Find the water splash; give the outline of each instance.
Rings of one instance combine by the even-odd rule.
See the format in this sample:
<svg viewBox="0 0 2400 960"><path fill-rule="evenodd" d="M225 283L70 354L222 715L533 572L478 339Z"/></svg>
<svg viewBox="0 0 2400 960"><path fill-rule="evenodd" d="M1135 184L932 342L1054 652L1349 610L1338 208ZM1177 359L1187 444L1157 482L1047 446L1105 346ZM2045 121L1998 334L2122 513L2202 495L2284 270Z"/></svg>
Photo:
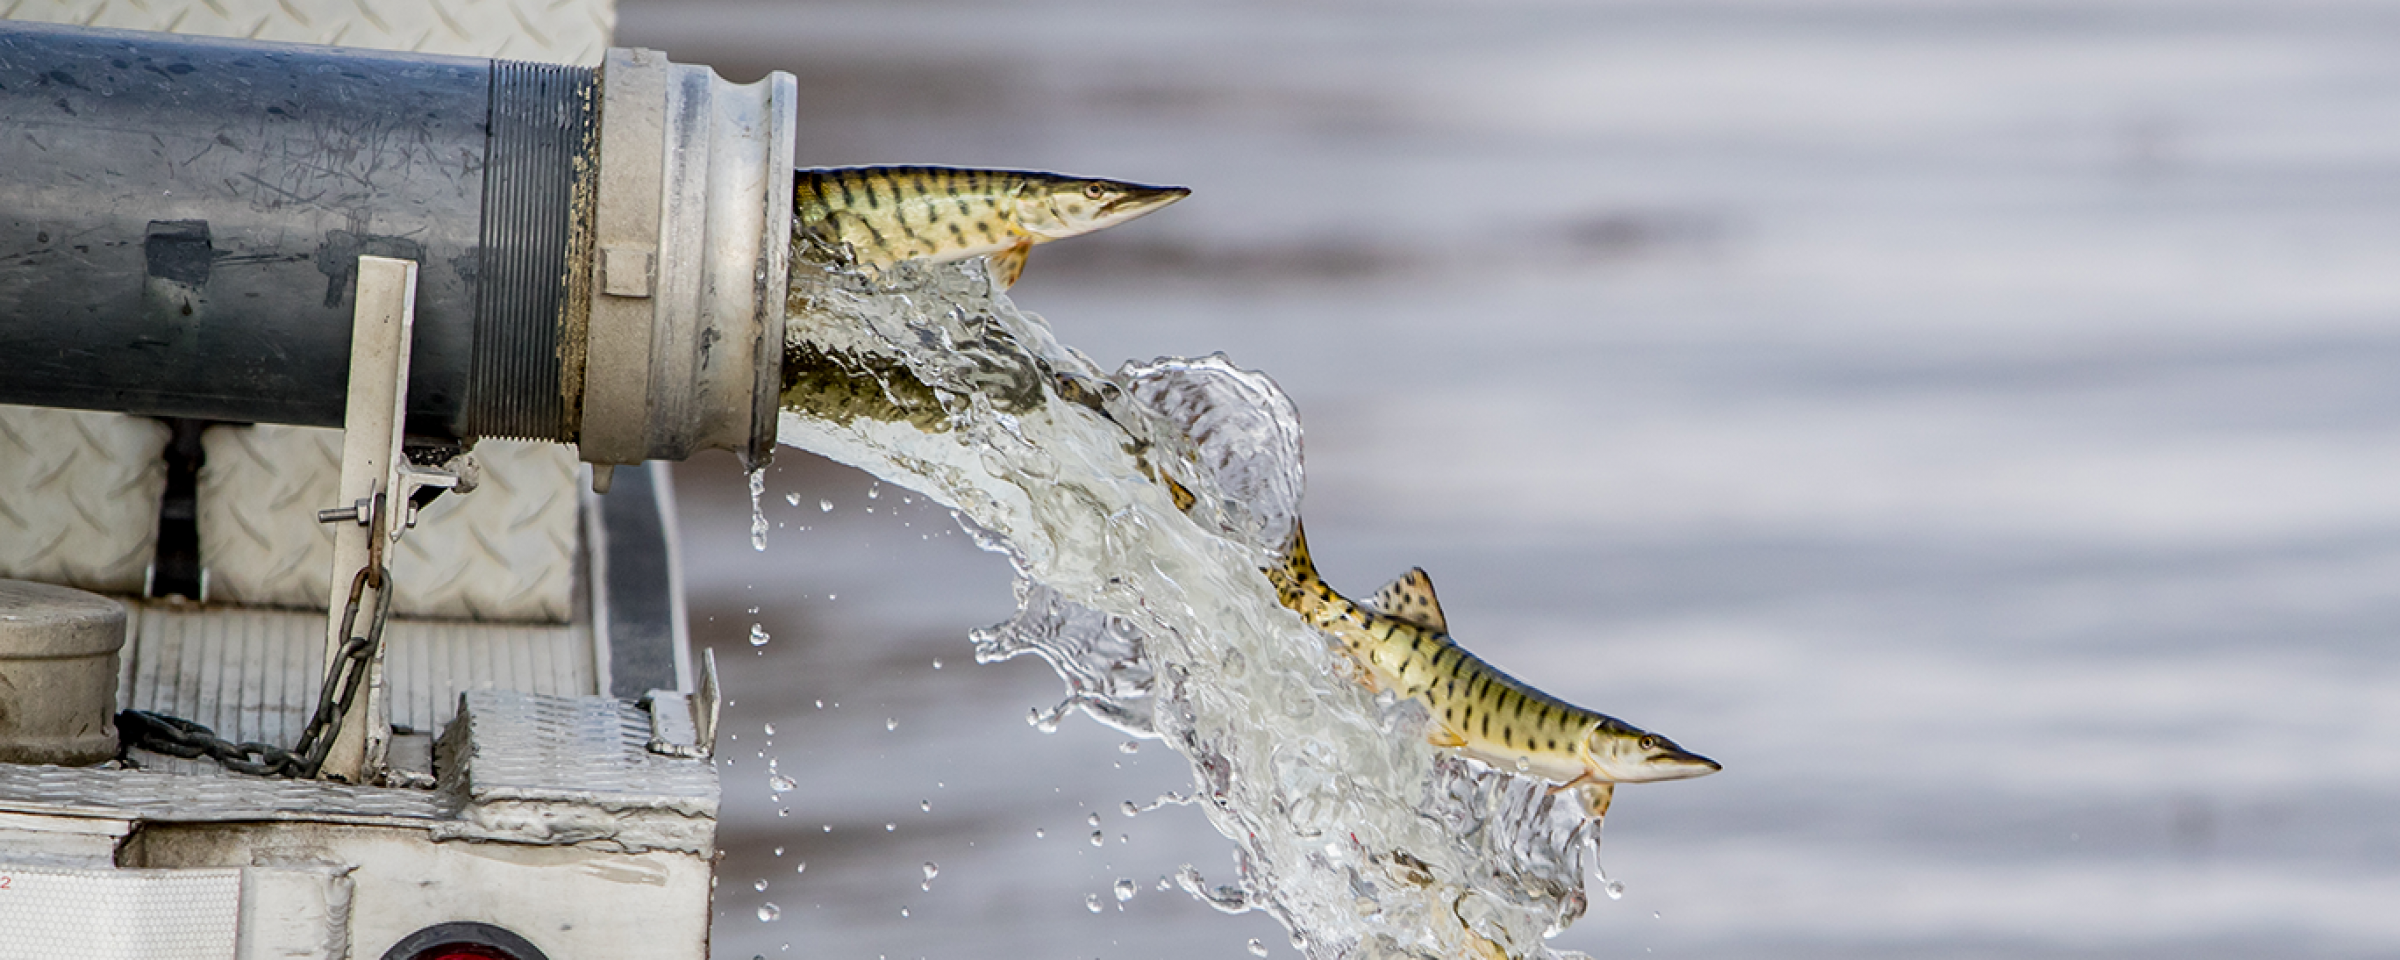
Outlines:
<svg viewBox="0 0 2400 960"><path fill-rule="evenodd" d="M750 540L753 550L762 552L767 549L766 537L769 527L761 502L765 484L765 469L761 468L750 471L748 475L748 488L751 511Z"/></svg>
<svg viewBox="0 0 2400 960"><path fill-rule="evenodd" d="M875 280L819 268L804 248L795 254L781 440L859 467L950 507L980 546L1008 557L1018 574L1016 615L971 637L979 663L1037 655L1066 682L1065 699L1029 719L1044 730L1076 711L1138 739L1158 739L1191 762L1195 803L1234 846L1233 869L1215 882L1186 865L1175 882L1224 912L1267 911L1286 926L1308 957L1554 956L1542 941L1582 915L1597 839L1574 802L1555 802L1546 783L1442 754L1425 744L1426 716L1415 702L1369 696L1326 642L1280 605L1259 569L1277 557L1297 524L1303 481L1299 416L1274 382L1218 356L1153 361L1105 373L991 288L980 262L899 266Z"/></svg>

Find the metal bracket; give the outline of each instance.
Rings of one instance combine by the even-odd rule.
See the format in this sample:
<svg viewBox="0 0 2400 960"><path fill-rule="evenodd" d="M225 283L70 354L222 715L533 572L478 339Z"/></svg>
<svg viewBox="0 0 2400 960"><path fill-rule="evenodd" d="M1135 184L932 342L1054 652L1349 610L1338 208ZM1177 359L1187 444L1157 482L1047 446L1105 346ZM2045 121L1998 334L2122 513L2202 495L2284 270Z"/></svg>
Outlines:
<svg viewBox="0 0 2400 960"><path fill-rule="evenodd" d="M355 306L338 496L351 506L319 511L320 522L353 521L336 527L332 576L329 587L326 659L328 671L342 669L351 626L345 622L345 609L389 609L381 595L392 586L381 572L390 545L415 517L409 496L422 486L454 486L457 477L445 474L448 483L420 479L401 453L418 273L415 261L361 255L356 274ZM363 680L365 696L352 698L322 768L323 777L355 783L371 783L383 776L391 733L381 648L371 652ZM370 569L372 599L351 596L353 585Z"/></svg>
<svg viewBox="0 0 2400 960"><path fill-rule="evenodd" d="M652 733L646 748L653 754L693 759L710 759L716 744L721 697L714 655L712 650L703 650L703 671L698 692L689 695L678 691L652 690L648 696Z"/></svg>
<svg viewBox="0 0 2400 960"><path fill-rule="evenodd" d="M411 465L403 462L397 472L397 488L400 493L399 501L405 508L402 529L413 529L417 522L419 511L442 492L458 490L463 492L462 479L457 473ZM419 496L425 490L436 491L431 496ZM400 537L400 530L395 530L392 537L395 541Z"/></svg>

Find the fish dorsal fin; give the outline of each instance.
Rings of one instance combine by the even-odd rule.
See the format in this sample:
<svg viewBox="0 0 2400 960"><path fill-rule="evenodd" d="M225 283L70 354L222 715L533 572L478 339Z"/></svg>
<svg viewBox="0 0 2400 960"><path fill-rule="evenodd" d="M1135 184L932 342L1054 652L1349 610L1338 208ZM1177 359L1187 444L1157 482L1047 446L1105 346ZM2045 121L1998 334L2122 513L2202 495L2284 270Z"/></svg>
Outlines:
<svg viewBox="0 0 2400 960"><path fill-rule="evenodd" d="M1378 591L1372 601L1377 611L1388 617L1405 621L1443 633L1448 633L1446 621L1428 575L1420 568L1413 568Z"/></svg>
<svg viewBox="0 0 2400 960"><path fill-rule="evenodd" d="M1021 242L1008 248L989 255L988 261L990 277L1001 288L1011 287L1020 277L1025 267L1032 244L1031 242Z"/></svg>

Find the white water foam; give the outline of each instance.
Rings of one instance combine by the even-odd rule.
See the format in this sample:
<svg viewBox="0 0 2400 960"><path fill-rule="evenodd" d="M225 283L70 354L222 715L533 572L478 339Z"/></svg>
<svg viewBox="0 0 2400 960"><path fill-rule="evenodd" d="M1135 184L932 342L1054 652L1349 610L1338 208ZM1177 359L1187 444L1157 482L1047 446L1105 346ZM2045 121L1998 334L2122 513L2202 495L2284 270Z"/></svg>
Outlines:
<svg viewBox="0 0 2400 960"><path fill-rule="evenodd" d="M1362 689L1338 653L1278 602L1259 568L1273 560L1298 520L1303 477L1298 413L1272 381L1218 356L1130 364L1108 375L991 287L980 263L901 267L872 279L816 267L817 258L795 256L788 352L797 362L780 424L780 440L862 468L955 508L986 547L1009 556L1018 574L1016 616L973 635L979 661L1038 655L1066 681L1066 699L1034 722L1052 725L1073 710L1137 737L1160 739L1191 762L1194 801L1235 847L1232 872L1214 877L1187 865L1177 879L1190 893L1226 911L1267 910L1309 957L1554 956L1543 941L1582 915L1598 837L1570 794L1429 747L1422 707ZM1182 510L1162 476L1191 494Z"/></svg>

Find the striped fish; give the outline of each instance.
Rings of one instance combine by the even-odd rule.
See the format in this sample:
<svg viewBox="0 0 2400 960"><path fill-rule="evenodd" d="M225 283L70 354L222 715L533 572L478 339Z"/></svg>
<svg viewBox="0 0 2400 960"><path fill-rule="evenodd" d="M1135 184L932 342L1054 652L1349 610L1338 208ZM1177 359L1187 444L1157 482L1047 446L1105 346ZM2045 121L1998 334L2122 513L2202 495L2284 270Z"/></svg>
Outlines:
<svg viewBox="0 0 2400 960"><path fill-rule="evenodd" d="M845 246L854 264L877 269L917 258L938 262L988 256L991 276L1004 288L1019 278L1032 245L1084 234L1139 217L1189 195L1189 190L1043 173L920 166L799 169L795 182L795 229L829 246Z"/></svg>
<svg viewBox="0 0 2400 960"><path fill-rule="evenodd" d="M1365 669L1372 684L1424 703L1435 724L1429 739L1438 746L1455 748L1497 767L1531 773L1560 782L1559 790L1580 789L1587 810L1595 820L1605 814L1616 783L1661 781L1702 776L1722 769L1718 763L1686 751L1667 739L1611 717L1566 703L1500 671L1453 642L1428 575L1415 568L1381 590L1367 607L1344 598L1321 579L1309 554L1304 533L1296 530L1282 565L1266 569L1282 604L1339 641Z"/></svg>

